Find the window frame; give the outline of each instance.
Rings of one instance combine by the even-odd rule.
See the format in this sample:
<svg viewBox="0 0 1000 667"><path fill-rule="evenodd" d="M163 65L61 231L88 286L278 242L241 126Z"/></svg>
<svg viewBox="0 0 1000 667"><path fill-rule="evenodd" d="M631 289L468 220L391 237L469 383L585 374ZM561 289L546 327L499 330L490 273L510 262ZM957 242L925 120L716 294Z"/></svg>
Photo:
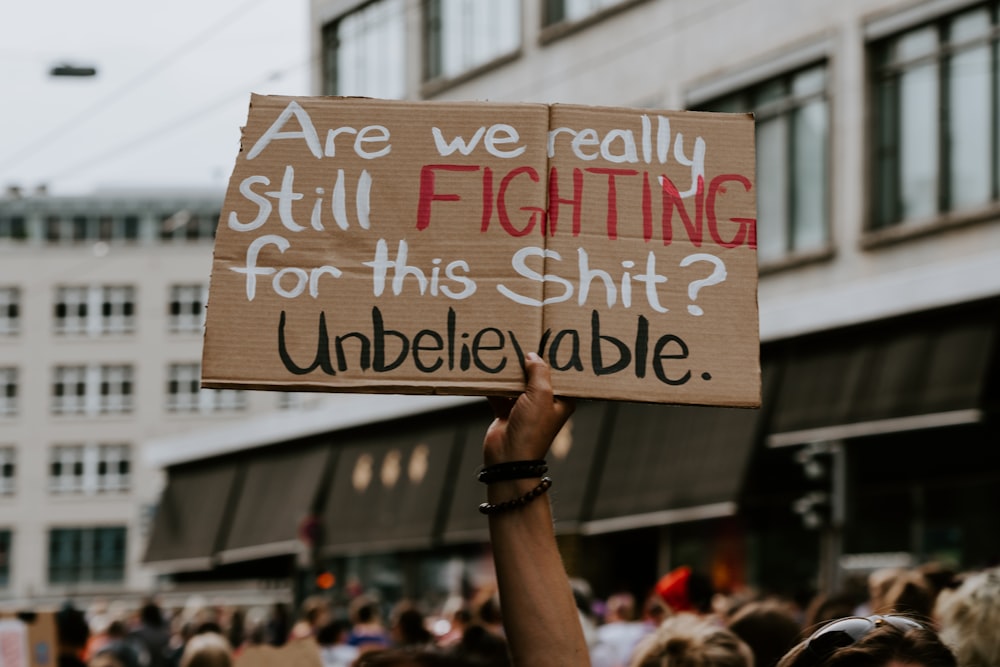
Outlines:
<svg viewBox="0 0 1000 667"><path fill-rule="evenodd" d="M49 457L48 488L49 494L55 496L89 496L111 494L126 494L131 491L132 481L132 446L124 443L101 443L80 444L57 444L50 447Z"/></svg>
<svg viewBox="0 0 1000 667"><path fill-rule="evenodd" d="M50 414L60 417L67 416L80 416L89 417L98 416L131 415L134 410L135 366L128 363L110 364L58 364L53 367L52 376Z"/></svg>
<svg viewBox="0 0 1000 667"><path fill-rule="evenodd" d="M20 286L6 285L0 287L0 337L17 337L21 332L22 316L21 312L22 300L22 292Z"/></svg>
<svg viewBox="0 0 1000 667"><path fill-rule="evenodd" d="M784 206L786 213L785 227L783 231L784 247L780 256L761 258L758 247L759 271L765 274L831 258L834 251L835 213L833 148L835 144L834 135L834 106L830 80L832 68L831 59L827 53L828 45L821 43L810 49L778 59L764 68L756 68L729 78L720 85L708 85L690 96L688 108L709 110L727 100L742 97L747 102L742 111L753 112L755 116L755 139L762 121L784 117L784 138L785 182L780 191L785 193ZM796 223L795 208L795 131L794 114L817 100L823 101L826 118L824 156L822 167L822 220L823 242L811 247L800 247L795 239L805 227ZM802 94L794 92L795 78L821 68L824 76L824 85L815 91ZM783 89L780 99L761 104L753 103L753 97L778 82Z"/></svg>
<svg viewBox="0 0 1000 667"><path fill-rule="evenodd" d="M1000 1L985 0L979 2L951 3L934 12L914 11L876 21L866 29L865 53L867 64L866 88L871 112L866 132L870 175L866 201L862 245L868 247L937 231L948 227L992 219L1000 212ZM885 158L881 125L884 121L881 95L888 80L893 86L893 117L888 119L890 126L899 126L899 82L901 75L926 62L935 64L935 107L939 110L934 141L936 162L934 210L931 214L906 217L900 193L901 185L899 128L895 127L891 159L894 164L888 191L881 173ZM949 67L952 57L978 45L987 45L990 70L987 74L989 91L990 146L988 160L990 167L989 199L981 204L956 205L952 196L952 143L950 139L951 77ZM935 47L932 53L885 65L880 62L884 54L904 37L926 29L934 29ZM990 27L983 35L957 42L950 39L949 27L956 18L983 9L989 13ZM893 210L887 215L883 212L887 195L895 198L887 205Z"/></svg>
<svg viewBox="0 0 1000 667"><path fill-rule="evenodd" d="M178 415L213 414L228 412L240 412L248 409L248 399L246 391L234 389L205 389L200 387L200 364L196 362L181 362L168 364L165 410L169 413ZM187 391L180 391L186 387Z"/></svg>
<svg viewBox="0 0 1000 667"><path fill-rule="evenodd" d="M171 285L167 308L168 331L173 334L194 333L201 333L204 328L207 301L209 292L208 285L201 283L176 283ZM185 312L185 308L191 308L193 312ZM193 311L197 307L197 315Z"/></svg>
<svg viewBox="0 0 1000 667"><path fill-rule="evenodd" d="M128 527L123 525L100 525L96 526L76 527L51 526L47 538L47 565L46 569L47 583L56 586L125 584L128 561ZM107 562L102 562L102 557L110 553L113 557ZM57 560L57 545L60 553Z"/></svg>
<svg viewBox="0 0 1000 667"><path fill-rule="evenodd" d="M19 411L19 368L16 366L2 366L0 369L0 417L12 417L17 415Z"/></svg>
<svg viewBox="0 0 1000 667"><path fill-rule="evenodd" d="M445 61L445 15L443 3L462 0L421 0L421 40L422 44L421 91L424 97L429 97L448 88L477 77L488 71L518 59L523 51L524 37L523 20L523 6L520 0L510 0L510 6L514 12L513 23L515 27L514 43L511 48L501 48L479 60L474 59L459 70L448 73ZM494 7L498 6L495 2L474 4L478 7Z"/></svg>

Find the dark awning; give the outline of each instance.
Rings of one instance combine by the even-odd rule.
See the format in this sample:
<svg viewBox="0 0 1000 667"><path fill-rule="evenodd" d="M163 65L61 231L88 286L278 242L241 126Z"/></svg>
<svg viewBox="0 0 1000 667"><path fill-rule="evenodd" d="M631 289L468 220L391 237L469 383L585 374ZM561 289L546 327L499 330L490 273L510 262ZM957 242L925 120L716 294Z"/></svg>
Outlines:
<svg viewBox="0 0 1000 667"><path fill-rule="evenodd" d="M168 480L157 510L144 559L145 563L165 572L175 572L201 570L211 568L213 556L218 547L224 519L237 488L238 468L232 461L211 462L179 466L168 471Z"/></svg>
<svg viewBox="0 0 1000 667"><path fill-rule="evenodd" d="M430 548L434 540L446 485L452 482L452 453L459 437L459 429L452 414L441 412L356 435L339 435L338 457L329 494L322 512L323 528L323 553L331 555Z"/></svg>
<svg viewBox="0 0 1000 667"><path fill-rule="evenodd" d="M556 531L562 533L575 531L583 518L589 489L592 482L595 454L602 441L602 432L609 403L593 401L578 401L576 409L567 427L554 442L547 459L554 484L550 492ZM482 464L482 448L483 438L492 418L485 408L482 413L465 422L460 466L454 480L454 493L442 535L443 540L450 543L488 541L488 527L485 518L478 510L478 505L486 499L485 487L476 480L476 472Z"/></svg>
<svg viewBox="0 0 1000 667"><path fill-rule="evenodd" d="M300 547L299 530L303 520L314 512L320 487L328 472L331 449L328 445L297 446L290 444L253 453L246 463L239 497L218 558L223 563L296 553Z"/></svg>
<svg viewBox="0 0 1000 667"><path fill-rule="evenodd" d="M994 309L980 308L927 313L874 326L788 342L783 354L785 368L775 405L768 445L781 446L975 422L982 420L982 402L991 359L995 349L998 328Z"/></svg>
<svg viewBox="0 0 1000 667"><path fill-rule="evenodd" d="M583 527L583 533L599 533L733 515L745 472L757 438L760 411L747 409L619 403L612 407L613 436L602 467L590 519Z"/></svg>

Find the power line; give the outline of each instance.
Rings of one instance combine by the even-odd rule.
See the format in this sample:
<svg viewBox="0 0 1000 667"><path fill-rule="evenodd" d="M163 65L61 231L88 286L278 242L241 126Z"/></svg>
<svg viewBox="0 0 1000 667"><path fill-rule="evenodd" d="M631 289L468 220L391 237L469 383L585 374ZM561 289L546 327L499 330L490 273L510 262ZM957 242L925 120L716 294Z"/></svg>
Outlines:
<svg viewBox="0 0 1000 667"><path fill-rule="evenodd" d="M241 96L245 96L257 85L267 83L281 78L294 70L309 66L311 59L276 71L267 77L247 86L242 86L206 105L157 127L140 137L127 140L108 150L67 167L43 180L47 183L78 172L82 169L141 147L143 143L154 139L158 139L181 129L190 123L203 118L206 113L232 101Z"/></svg>
<svg viewBox="0 0 1000 667"><path fill-rule="evenodd" d="M264 0L247 0L221 19L183 43L179 47L108 95L59 126L3 160L7 172L23 158L48 145L68 130L73 128L128 94L141 84L150 80L153 75L164 69L182 56L187 54L194 46L205 41L206 37L217 32L221 28L231 24L233 17L246 12L250 8Z"/></svg>

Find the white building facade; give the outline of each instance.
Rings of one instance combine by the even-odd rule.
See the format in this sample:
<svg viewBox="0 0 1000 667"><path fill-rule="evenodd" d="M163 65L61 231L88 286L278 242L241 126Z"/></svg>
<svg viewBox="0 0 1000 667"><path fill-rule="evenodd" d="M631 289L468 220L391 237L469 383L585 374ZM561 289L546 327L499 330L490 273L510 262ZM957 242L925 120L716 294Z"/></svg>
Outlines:
<svg viewBox="0 0 1000 667"><path fill-rule="evenodd" d="M0 311L0 486L0 605L59 602L69 596L135 600L153 591L155 574L140 565L162 484L162 473L147 463L141 443L155 436L182 433L302 403L300 395L200 390L199 364L214 234L223 192L109 191L73 198L11 192L0 200Z"/></svg>

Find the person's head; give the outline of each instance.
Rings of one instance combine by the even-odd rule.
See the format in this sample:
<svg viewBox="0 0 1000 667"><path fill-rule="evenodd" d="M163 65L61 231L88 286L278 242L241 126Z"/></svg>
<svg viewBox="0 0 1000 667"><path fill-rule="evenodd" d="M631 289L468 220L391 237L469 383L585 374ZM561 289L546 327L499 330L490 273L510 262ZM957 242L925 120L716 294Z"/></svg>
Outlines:
<svg viewBox="0 0 1000 667"><path fill-rule="evenodd" d="M727 626L750 647L754 655L756 667L773 667L783 655L797 643L801 628L789 605L775 600L760 600L746 603L728 619Z"/></svg>
<svg viewBox="0 0 1000 667"><path fill-rule="evenodd" d="M936 608L936 616L941 628L940 633L942 640L953 649L960 665L1000 665L1000 577L1000 568L993 568L988 570L968 576L956 590L943 592Z"/></svg>
<svg viewBox="0 0 1000 667"><path fill-rule="evenodd" d="M888 582L888 586L882 599L883 608L879 609L872 608L875 613L886 613L903 614L917 618L929 619L932 613L937 592L919 570L903 570Z"/></svg>
<svg viewBox="0 0 1000 667"><path fill-rule="evenodd" d="M816 628L830 621L852 615L857 606L856 600L846 593L825 594L820 592L809 603L805 611L804 624L806 628Z"/></svg>
<svg viewBox="0 0 1000 667"><path fill-rule="evenodd" d="M362 595L352 600L349 610L350 618L353 623L365 625L379 622L380 618L378 603L374 598L366 595Z"/></svg>
<svg viewBox="0 0 1000 667"><path fill-rule="evenodd" d="M754 667L753 655L749 647L732 632L709 620L687 613L681 613L667 619L651 634L642 640L636 648L629 667Z"/></svg>
<svg viewBox="0 0 1000 667"><path fill-rule="evenodd" d="M786 654L777 667L894 667L902 665L909 667L957 667L956 659L937 634L917 621L902 615L874 615L867 617L849 617L833 621L823 626Z"/></svg>
<svg viewBox="0 0 1000 667"><path fill-rule="evenodd" d="M350 622L345 619L335 619L328 622L319 628L316 635L317 642L322 646L332 646L346 642L350 631Z"/></svg>
<svg viewBox="0 0 1000 667"><path fill-rule="evenodd" d="M425 625L424 615L409 601L399 602L394 608L391 617L390 628L393 640L397 645L406 646L425 644L433 637Z"/></svg>
<svg viewBox="0 0 1000 667"><path fill-rule="evenodd" d="M181 657L180 667L232 667L233 661L232 650L227 640L219 633L210 632L196 635L189 639Z"/></svg>
<svg viewBox="0 0 1000 667"><path fill-rule="evenodd" d="M90 636L90 628L83 612L75 608L71 603L66 603L56 614L57 639L59 646L59 653L64 654L74 653L83 649L86 645Z"/></svg>
<svg viewBox="0 0 1000 667"><path fill-rule="evenodd" d="M468 663L463 662L457 657L442 653L428 650L400 649L380 649L362 653L354 663L352 667L466 667Z"/></svg>
<svg viewBox="0 0 1000 667"><path fill-rule="evenodd" d="M137 655L133 649L125 643L120 641L115 641L100 649L88 662L88 667L140 667L140 663Z"/></svg>
<svg viewBox="0 0 1000 667"><path fill-rule="evenodd" d="M141 623L146 626L160 628L166 623L161 609L154 601L148 601L141 607L139 615Z"/></svg>
<svg viewBox="0 0 1000 667"><path fill-rule="evenodd" d="M636 606L635 597L630 593L624 592L621 592L610 595L606 602L605 621L610 623L613 622L627 622L635 620L636 616Z"/></svg>

